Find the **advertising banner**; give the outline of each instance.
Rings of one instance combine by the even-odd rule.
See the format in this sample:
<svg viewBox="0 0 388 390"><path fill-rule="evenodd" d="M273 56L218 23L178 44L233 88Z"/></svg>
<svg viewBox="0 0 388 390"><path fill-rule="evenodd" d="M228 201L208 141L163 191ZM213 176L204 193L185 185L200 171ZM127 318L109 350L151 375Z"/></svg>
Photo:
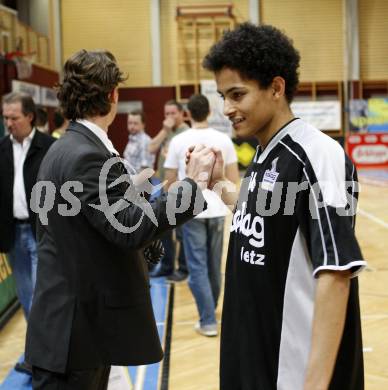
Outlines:
<svg viewBox="0 0 388 390"><path fill-rule="evenodd" d="M41 99L40 86L26 82L17 80L12 80L12 92L21 92L29 94L33 99L36 105L37 104L41 104Z"/></svg>
<svg viewBox="0 0 388 390"><path fill-rule="evenodd" d="M117 113L120 114L128 114L132 111L137 110L143 110L143 105L142 101L124 101L118 103Z"/></svg>
<svg viewBox="0 0 388 390"><path fill-rule="evenodd" d="M58 107L59 103L57 99L57 92L53 89L52 88L40 87L41 99L41 104L48 107Z"/></svg>
<svg viewBox="0 0 388 390"><path fill-rule="evenodd" d="M8 261L7 257L4 253L0 253L0 318L4 311L9 305L16 297L16 293L15 284L12 275L12 271Z"/></svg>
<svg viewBox="0 0 388 390"><path fill-rule="evenodd" d="M388 134L380 133L373 134L358 134L350 135L347 140L348 150L349 156L358 168L388 168Z"/></svg>
<svg viewBox="0 0 388 390"><path fill-rule="evenodd" d="M299 101L291 103L291 108L295 116L302 119L321 130L341 130L341 106L340 101L332 101Z"/></svg>
<svg viewBox="0 0 388 390"><path fill-rule="evenodd" d="M358 132L363 133L367 132L368 128L368 101L364 99L353 99L349 101L349 118L350 124L349 128L351 132Z"/></svg>
<svg viewBox="0 0 388 390"><path fill-rule="evenodd" d="M388 98L372 98L368 100L368 132L388 132Z"/></svg>

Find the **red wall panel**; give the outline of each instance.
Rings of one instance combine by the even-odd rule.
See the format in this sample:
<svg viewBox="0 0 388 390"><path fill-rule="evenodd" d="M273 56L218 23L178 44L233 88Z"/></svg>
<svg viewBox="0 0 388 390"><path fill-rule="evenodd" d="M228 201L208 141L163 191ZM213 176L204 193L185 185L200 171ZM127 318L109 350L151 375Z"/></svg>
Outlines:
<svg viewBox="0 0 388 390"><path fill-rule="evenodd" d="M142 101L145 115L146 131L151 137L155 136L161 128L164 117L164 103L169 100L175 98L175 87L145 87L143 88L123 88L119 90L119 101L123 102L128 101ZM118 114L109 129L109 137L120 154L122 154L128 139L128 135L126 123L127 118L126 114Z"/></svg>

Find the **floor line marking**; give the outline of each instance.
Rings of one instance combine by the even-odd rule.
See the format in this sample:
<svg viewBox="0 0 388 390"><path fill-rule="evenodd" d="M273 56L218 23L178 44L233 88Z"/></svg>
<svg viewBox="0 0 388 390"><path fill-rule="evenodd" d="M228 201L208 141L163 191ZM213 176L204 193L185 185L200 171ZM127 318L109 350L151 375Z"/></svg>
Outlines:
<svg viewBox="0 0 388 390"><path fill-rule="evenodd" d="M364 319L384 319L388 318L388 314L370 314L368 315L362 315L361 318Z"/></svg>
<svg viewBox="0 0 388 390"><path fill-rule="evenodd" d="M358 210L358 214L359 214L371 220L387 229L388 229L388 223L379 218L372 214L360 208Z"/></svg>
<svg viewBox="0 0 388 390"><path fill-rule="evenodd" d="M383 298L387 298L388 296L388 294L380 293L368 292L364 292L363 295L364 296L376 297Z"/></svg>

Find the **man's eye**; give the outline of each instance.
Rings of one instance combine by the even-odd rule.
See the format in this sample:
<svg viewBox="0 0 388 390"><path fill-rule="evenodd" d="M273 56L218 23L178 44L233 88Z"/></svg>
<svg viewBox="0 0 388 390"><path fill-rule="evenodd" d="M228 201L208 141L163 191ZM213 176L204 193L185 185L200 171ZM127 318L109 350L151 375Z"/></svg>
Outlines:
<svg viewBox="0 0 388 390"><path fill-rule="evenodd" d="M240 99L243 95L243 93L239 92L234 92L232 96L234 100L236 100Z"/></svg>

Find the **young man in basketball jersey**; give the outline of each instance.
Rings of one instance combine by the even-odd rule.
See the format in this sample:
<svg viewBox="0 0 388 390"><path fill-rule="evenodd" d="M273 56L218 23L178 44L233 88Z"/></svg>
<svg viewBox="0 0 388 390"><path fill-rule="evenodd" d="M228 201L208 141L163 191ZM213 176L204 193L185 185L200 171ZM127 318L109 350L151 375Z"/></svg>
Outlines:
<svg viewBox="0 0 388 390"><path fill-rule="evenodd" d="M320 389L351 390L363 390L363 363L357 273L366 265L354 235L354 221L357 181L355 168L338 143L303 120L294 117L290 105L298 84L299 55L288 38L275 27L244 24L227 34L210 50L204 61L204 67L214 72L218 90L224 100L224 112L231 121L238 137L254 136L260 141L256 154L248 169L237 200L236 194L224 186L222 197L227 204L236 204L233 216L226 269L221 341L220 390L316 390ZM218 151L211 184L214 189L220 191L224 181L222 156Z"/></svg>

